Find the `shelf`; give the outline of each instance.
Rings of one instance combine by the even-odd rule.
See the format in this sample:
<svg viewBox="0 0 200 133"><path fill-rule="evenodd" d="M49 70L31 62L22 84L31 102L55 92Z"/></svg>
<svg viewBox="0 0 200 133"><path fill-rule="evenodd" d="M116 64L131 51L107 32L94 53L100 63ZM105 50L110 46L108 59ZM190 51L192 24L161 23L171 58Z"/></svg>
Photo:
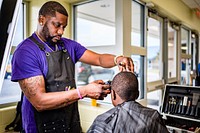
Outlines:
<svg viewBox="0 0 200 133"><path fill-rule="evenodd" d="M196 119L182 116L170 114L162 113L162 114L164 117L167 116L175 118L183 119L197 122L200 122L200 119Z"/></svg>
<svg viewBox="0 0 200 133"><path fill-rule="evenodd" d="M168 130L171 131L171 129L173 133L174 129L176 131L178 131L182 133L196 133L194 132L183 129L178 128L170 126L167 126Z"/></svg>

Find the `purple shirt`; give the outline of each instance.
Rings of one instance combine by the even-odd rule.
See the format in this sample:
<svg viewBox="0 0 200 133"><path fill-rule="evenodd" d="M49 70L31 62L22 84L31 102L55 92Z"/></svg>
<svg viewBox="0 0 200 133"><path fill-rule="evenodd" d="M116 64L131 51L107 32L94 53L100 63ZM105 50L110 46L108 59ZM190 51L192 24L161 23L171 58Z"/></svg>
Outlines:
<svg viewBox="0 0 200 133"><path fill-rule="evenodd" d="M41 50L38 46L29 39L27 39L20 43L14 53L12 60L12 78L11 80L16 82L16 81L27 78L35 76L40 75L46 76L48 71L48 64L47 64L45 52ZM24 127L26 133L35 133L37 132L36 125L34 118L34 113L33 108L31 104L27 99L28 98L24 97L22 107L22 111L23 129ZM62 38L63 43L64 41L64 46L67 50L72 59L73 63L75 63L79 60L86 50L86 48L74 41L66 38ZM47 52L51 52L51 49L38 38L35 33L31 35L39 41L39 42L43 43ZM58 46L59 49L61 49L61 46Z"/></svg>

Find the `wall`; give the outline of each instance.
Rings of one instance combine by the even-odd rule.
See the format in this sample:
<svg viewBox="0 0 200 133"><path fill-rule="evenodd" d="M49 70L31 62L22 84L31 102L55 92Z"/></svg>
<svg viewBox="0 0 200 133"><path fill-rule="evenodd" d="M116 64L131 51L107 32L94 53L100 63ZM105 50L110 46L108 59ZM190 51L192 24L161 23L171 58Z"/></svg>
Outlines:
<svg viewBox="0 0 200 133"><path fill-rule="evenodd" d="M154 8L158 11L165 15L169 18L173 20L190 28L199 32L200 34L200 18L197 17L194 11L189 8L180 0L142 0L140 1L147 2L151 2L155 5Z"/></svg>
<svg viewBox="0 0 200 133"><path fill-rule="evenodd" d="M102 105L97 104L96 108L95 106L91 106L90 102L81 101L80 99L79 104L79 110L81 122L82 130L84 132L86 132L96 117L96 116L105 112L114 106L110 105L112 104L105 105L107 104L100 104Z"/></svg>
<svg viewBox="0 0 200 133"><path fill-rule="evenodd" d="M0 133L6 132L5 131L5 127L13 121L15 117L16 113L16 106L9 106L11 107L0 108Z"/></svg>

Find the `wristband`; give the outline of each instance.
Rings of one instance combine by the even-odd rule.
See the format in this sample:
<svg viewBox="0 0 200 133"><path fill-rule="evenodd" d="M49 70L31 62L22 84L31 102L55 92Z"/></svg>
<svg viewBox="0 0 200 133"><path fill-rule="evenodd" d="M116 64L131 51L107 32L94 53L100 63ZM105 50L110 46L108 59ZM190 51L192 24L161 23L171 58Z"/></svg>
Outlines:
<svg viewBox="0 0 200 133"><path fill-rule="evenodd" d="M78 95L80 99L84 99L83 98L80 93L79 89L77 87L76 91L77 90Z"/></svg>
<svg viewBox="0 0 200 133"><path fill-rule="evenodd" d="M114 57L114 62L116 66L117 64L117 58L120 57L124 57L124 55L119 55Z"/></svg>

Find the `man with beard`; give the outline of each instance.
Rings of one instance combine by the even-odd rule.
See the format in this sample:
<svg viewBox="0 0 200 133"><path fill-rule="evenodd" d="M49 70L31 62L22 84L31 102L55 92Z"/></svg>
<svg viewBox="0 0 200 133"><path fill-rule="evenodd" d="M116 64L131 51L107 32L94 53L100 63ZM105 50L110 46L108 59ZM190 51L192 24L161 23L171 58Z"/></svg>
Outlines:
<svg viewBox="0 0 200 133"><path fill-rule="evenodd" d="M78 108L78 100L87 97L97 99L103 99L106 95L110 93L109 85L105 85L102 80L98 80L82 87L76 88L75 79L75 63L78 61L92 65L100 66L105 68L109 68L118 65L120 71L134 71L133 61L129 57L110 55L112 54L100 54L89 50L80 44L72 40L62 37L65 27L67 26L68 14L65 8L57 2L53 1L49 1L44 4L39 11L37 30L28 38L19 44L13 56L12 63L12 81L18 81L24 94L22 106L22 114L23 128L26 133L44 133L42 132L61 133L65 132L76 133L81 132L80 122ZM124 64L122 65L117 64Z"/></svg>
<svg viewBox="0 0 200 133"><path fill-rule="evenodd" d="M111 83L111 98L112 102L115 107L104 113L98 116L94 121L87 133L168 133L168 131L160 115L156 110L142 106L142 105L135 101L138 98L139 94L138 86L138 82L137 78L134 73L128 72L121 72L116 75Z"/></svg>

